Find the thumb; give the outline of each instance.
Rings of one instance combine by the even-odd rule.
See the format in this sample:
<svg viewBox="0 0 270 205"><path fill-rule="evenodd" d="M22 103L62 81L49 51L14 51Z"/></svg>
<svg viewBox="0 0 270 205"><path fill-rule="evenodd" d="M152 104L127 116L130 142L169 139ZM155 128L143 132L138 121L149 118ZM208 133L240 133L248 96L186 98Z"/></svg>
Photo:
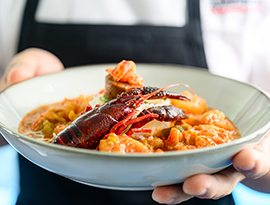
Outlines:
<svg viewBox="0 0 270 205"><path fill-rule="evenodd" d="M29 63L18 63L10 66L9 67L8 73L6 75L5 80L6 86L9 86L16 83L27 79L30 78L34 77L36 72L36 67L29 65Z"/></svg>
<svg viewBox="0 0 270 205"><path fill-rule="evenodd" d="M14 56L9 65L0 83L1 88L4 88L13 84L27 79L36 76L48 73L55 72L62 70L64 67L60 60L54 55L51 53L47 51L41 49L35 48L31 48L23 51Z"/></svg>

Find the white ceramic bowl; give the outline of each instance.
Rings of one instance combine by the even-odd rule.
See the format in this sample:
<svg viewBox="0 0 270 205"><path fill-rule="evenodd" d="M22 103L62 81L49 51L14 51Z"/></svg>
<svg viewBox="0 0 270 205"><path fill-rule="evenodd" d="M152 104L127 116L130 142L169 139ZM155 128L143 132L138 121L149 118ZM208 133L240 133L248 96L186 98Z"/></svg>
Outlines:
<svg viewBox="0 0 270 205"><path fill-rule="evenodd" d="M217 146L186 151L176 151L159 154L116 154L68 147L41 142L22 135L17 132L18 124L27 112L41 105L61 101L64 97L71 98L76 97L81 94L94 94L104 87L105 83L106 68L116 65L96 65L73 68L57 73L37 77L12 86L5 90L0 95L0 131L9 143L22 155L35 164L47 170L85 184L98 187L122 190L145 190L152 189L156 186L172 184L182 182L185 178L198 173L213 173L223 169L231 164L231 158L242 149L253 146L258 143L270 127L270 100L268 95L260 89L248 84L210 74L206 71L184 67L165 65L137 64L137 72L145 78L145 85L160 87L175 83L185 83L190 85L198 95L206 99L209 106L223 111L239 128L243 137L230 143ZM180 87L176 87L174 91L179 91Z"/></svg>

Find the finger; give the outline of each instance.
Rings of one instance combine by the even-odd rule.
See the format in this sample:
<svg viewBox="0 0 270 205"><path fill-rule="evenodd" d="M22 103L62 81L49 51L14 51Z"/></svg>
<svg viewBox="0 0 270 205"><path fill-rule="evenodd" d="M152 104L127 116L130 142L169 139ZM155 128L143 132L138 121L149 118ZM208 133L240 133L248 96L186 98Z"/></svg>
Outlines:
<svg viewBox="0 0 270 205"><path fill-rule="evenodd" d="M35 75L40 75L55 72L56 72L60 71L64 69L64 66L60 60L56 56L51 53L44 50L38 51L40 52L36 52L33 49L32 52L34 52L37 54L37 64L39 65L38 70L37 68Z"/></svg>
<svg viewBox="0 0 270 205"><path fill-rule="evenodd" d="M248 178L253 179L257 179L261 177L267 173L269 171L270 163L269 157L270 157L269 149L270 145L270 135L268 134L262 140L258 145L253 148L246 149L238 153L233 159L233 164L234 168L243 174Z"/></svg>
<svg viewBox="0 0 270 205"><path fill-rule="evenodd" d="M20 53L15 56L14 57L10 63L4 76L4 83L8 86L26 79L39 75L48 73L55 72L62 70L64 67L60 60L55 56L49 52L46 51L41 49L33 48L29 48L31 49L27 49Z"/></svg>
<svg viewBox="0 0 270 205"><path fill-rule="evenodd" d="M199 198L216 199L218 199L227 195L231 193L238 182L242 181L245 177L231 166L231 167L228 168L222 171L217 174L209 175L205 174L201 174L195 175L189 178L184 182L183 186L183 190L186 194L195 196Z"/></svg>
<svg viewBox="0 0 270 205"><path fill-rule="evenodd" d="M35 76L36 68L35 66L30 64L31 63L24 62L22 63L14 64L14 65L10 67L9 71L6 77L6 82L8 87L9 86L16 83L27 79Z"/></svg>
<svg viewBox="0 0 270 205"><path fill-rule="evenodd" d="M158 203L169 204L177 204L182 202L188 200L193 197L184 193L182 190L182 185L178 184L180 185L164 186L158 187L153 191L152 196L153 200L157 201Z"/></svg>

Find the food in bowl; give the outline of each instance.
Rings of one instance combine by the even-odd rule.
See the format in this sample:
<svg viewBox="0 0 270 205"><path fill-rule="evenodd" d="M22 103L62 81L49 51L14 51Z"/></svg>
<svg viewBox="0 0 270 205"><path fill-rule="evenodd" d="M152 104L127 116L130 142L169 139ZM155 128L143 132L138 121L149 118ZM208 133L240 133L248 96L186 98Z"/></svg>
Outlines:
<svg viewBox="0 0 270 205"><path fill-rule="evenodd" d="M63 102L39 107L27 114L20 123L19 132L30 137L52 143L81 148L95 149L101 151L123 153L151 153L168 151L185 150L207 147L230 142L242 136L237 127L227 118L223 112L208 107L206 100L196 95L192 90L179 93L173 93L163 90L171 86L163 88L155 88L143 86L143 78L139 75L135 73L135 63L131 61L122 61L114 68L107 69L108 74L106 78L105 90L94 95L86 96L80 96L75 99L65 99ZM97 105L88 106L92 103L99 101Z"/></svg>

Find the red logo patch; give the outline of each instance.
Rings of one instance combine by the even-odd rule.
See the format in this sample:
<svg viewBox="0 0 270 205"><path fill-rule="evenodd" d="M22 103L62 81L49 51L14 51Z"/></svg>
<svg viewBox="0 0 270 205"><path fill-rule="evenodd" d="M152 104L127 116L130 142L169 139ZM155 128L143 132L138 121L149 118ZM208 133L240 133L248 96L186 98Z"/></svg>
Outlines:
<svg viewBox="0 0 270 205"><path fill-rule="evenodd" d="M261 1L259 0L211 0L212 12L215 13L219 13L219 14L231 12L259 12L261 9Z"/></svg>

